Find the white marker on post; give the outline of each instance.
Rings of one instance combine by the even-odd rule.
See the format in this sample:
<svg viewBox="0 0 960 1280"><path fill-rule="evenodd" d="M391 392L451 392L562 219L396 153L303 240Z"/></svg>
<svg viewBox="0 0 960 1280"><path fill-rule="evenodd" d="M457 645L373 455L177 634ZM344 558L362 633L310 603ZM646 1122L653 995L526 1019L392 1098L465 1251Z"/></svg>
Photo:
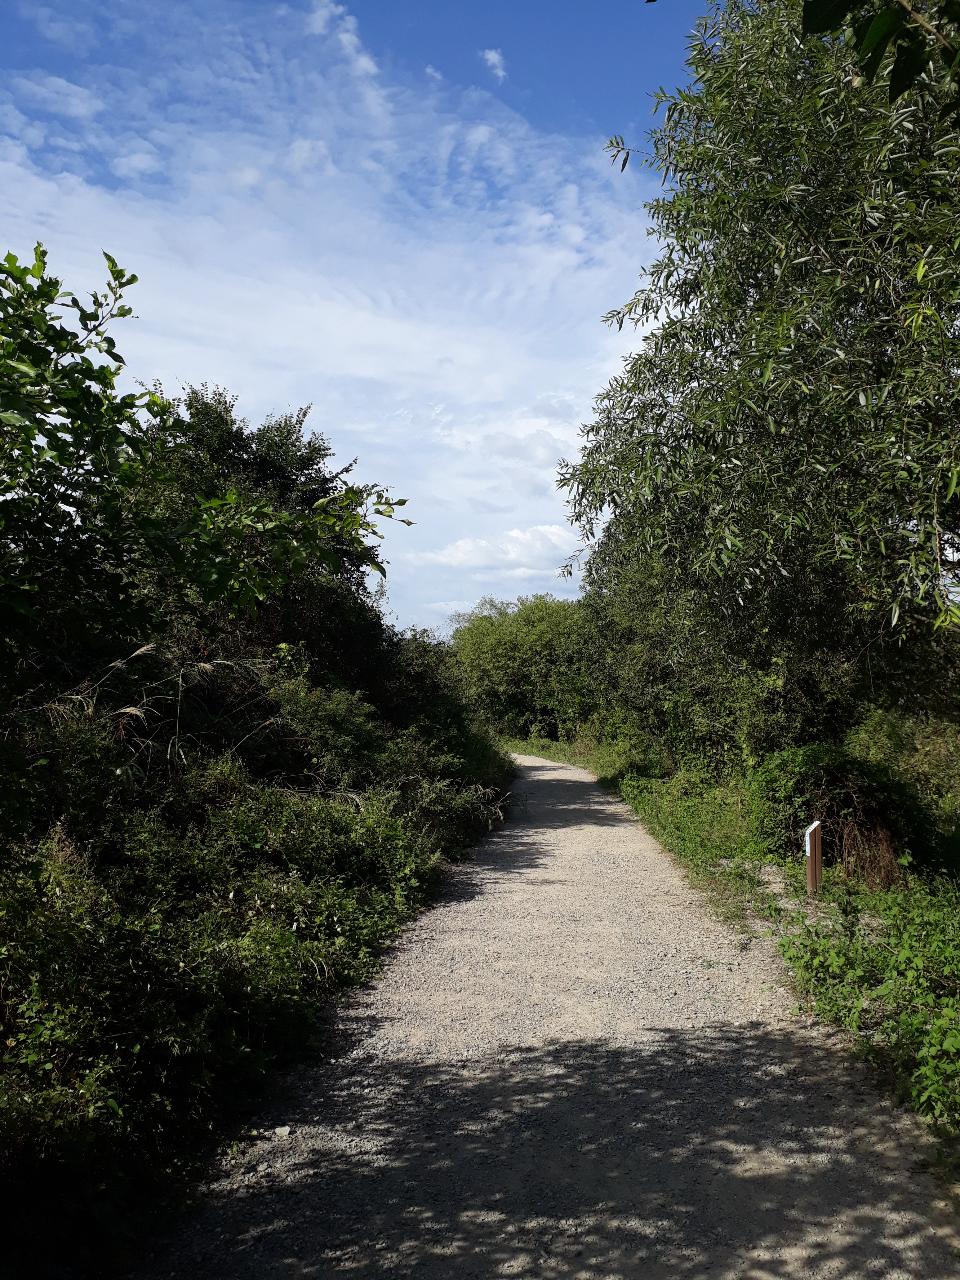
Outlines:
<svg viewBox="0 0 960 1280"><path fill-rule="evenodd" d="M822 833L821 824L819 820L812 823L805 831L805 848L807 872L807 889L808 895L813 896L820 890L822 879Z"/></svg>

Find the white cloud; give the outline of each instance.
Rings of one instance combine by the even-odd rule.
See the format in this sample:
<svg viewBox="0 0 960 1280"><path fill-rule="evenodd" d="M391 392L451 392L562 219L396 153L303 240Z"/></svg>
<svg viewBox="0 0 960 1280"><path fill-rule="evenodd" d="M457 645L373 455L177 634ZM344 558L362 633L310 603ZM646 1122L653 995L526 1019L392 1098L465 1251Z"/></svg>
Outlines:
<svg viewBox="0 0 960 1280"><path fill-rule="evenodd" d="M307 19L307 29L310 34L322 36L329 35L335 39L348 65L354 73L360 76L372 76L377 74L379 69L374 59L364 47L360 38L356 18L342 5L330 0L314 0L314 5Z"/></svg>
<svg viewBox="0 0 960 1280"><path fill-rule="evenodd" d="M360 76L372 76L378 74L379 69L375 60L364 48L358 34L356 19L349 15L342 20L337 37L341 48L354 73Z"/></svg>
<svg viewBox="0 0 960 1280"><path fill-rule="evenodd" d="M506 65L503 53L500 49L489 48L480 51L479 55L498 83L503 83L507 77Z"/></svg>
<svg viewBox="0 0 960 1280"><path fill-rule="evenodd" d="M310 34L325 35L336 20L343 16L346 11L344 7L333 0L315 0L306 22L307 30Z"/></svg>
<svg viewBox="0 0 960 1280"><path fill-rule="evenodd" d="M135 178L156 172L161 166L160 159L153 150L140 149L116 156L111 162L112 173L121 178Z"/></svg>
<svg viewBox="0 0 960 1280"><path fill-rule="evenodd" d="M455 613L465 611L471 608L476 601L470 600L444 600L442 601L434 601L426 603L424 607L427 612L431 614L439 615L445 618Z"/></svg>
<svg viewBox="0 0 960 1280"><path fill-rule="evenodd" d="M312 169L323 169L327 166L329 159L329 152L325 143L321 140L313 138L297 138L288 147L285 158L285 165L292 173L301 174Z"/></svg>
<svg viewBox="0 0 960 1280"><path fill-rule="evenodd" d="M429 64L427 64L424 69L425 74L431 79L439 82L444 79L443 75L436 68Z"/></svg>
<svg viewBox="0 0 960 1280"><path fill-rule="evenodd" d="M51 42L71 49L75 54L86 49L94 41L94 34L89 24L63 12L59 12L49 5L36 4L30 1L19 5L19 11L24 18L32 23L40 35Z"/></svg>
<svg viewBox="0 0 960 1280"><path fill-rule="evenodd" d="M579 423L634 338L604 329L598 318L631 291L643 229L637 176L612 174L595 142L542 134L488 93L431 80L408 82L357 66L365 53L354 18L342 5L319 4L311 12L318 39L304 40L304 9L274 12L212 0L200 24L174 2L125 39L140 41L139 60L72 71L81 92L103 91L104 110L50 121L38 99L0 106L0 220L7 246L26 255L38 236L49 246L52 267L73 290L102 284L101 245L142 278L129 299L140 319L119 325L115 335L134 378L220 383L236 391L248 418L312 401L314 427L330 436L342 461L359 456L359 477L383 482L408 499L413 528L387 528L390 596L403 622L437 619L436 602L463 602L472 593L513 594L530 586L567 594L574 586L554 575L575 545L553 477L556 458L576 452ZM43 70L24 78L51 88Z"/></svg>
<svg viewBox="0 0 960 1280"><path fill-rule="evenodd" d="M545 570L556 571L562 563L576 548L577 538L569 526L553 524L511 529L493 538L466 537L459 539L436 551L422 552L411 557L418 563L445 565L449 567L504 570L516 576L538 575Z"/></svg>
<svg viewBox="0 0 960 1280"><path fill-rule="evenodd" d="M0 136L10 139L16 139L27 147L36 148L42 147L47 137L47 129L42 123L31 120L21 112L10 102L4 103L0 100Z"/></svg>
<svg viewBox="0 0 960 1280"><path fill-rule="evenodd" d="M59 76L37 72L30 76L15 77L13 81L14 92L25 106L80 121L89 120L104 108L102 101L87 89Z"/></svg>

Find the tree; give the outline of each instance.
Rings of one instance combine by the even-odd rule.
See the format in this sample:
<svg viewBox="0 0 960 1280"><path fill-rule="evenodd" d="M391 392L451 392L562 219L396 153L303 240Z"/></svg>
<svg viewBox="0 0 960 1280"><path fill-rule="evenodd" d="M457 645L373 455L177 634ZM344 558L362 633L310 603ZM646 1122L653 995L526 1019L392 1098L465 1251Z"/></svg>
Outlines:
<svg viewBox="0 0 960 1280"><path fill-rule="evenodd" d="M689 54L693 85L658 101L664 120L653 136L653 165L664 176L665 194L648 206L660 248L637 295L608 319L647 330L641 346L599 398L581 458L562 473L599 574L606 563L653 556L676 589L696 588L749 630L777 619L785 630L824 611L856 614L871 635L904 617L960 622L960 417L957 237L960 141L955 125L941 118L942 92L889 100L879 87L857 82L842 45L800 39L792 0L731 0L698 25Z"/></svg>
<svg viewBox="0 0 960 1280"><path fill-rule="evenodd" d="M960 0L807 0L803 0L802 29L804 35L824 34L848 36L857 56L862 73L872 82L881 68L888 50L893 52L889 81L891 102L917 83L934 60L941 63L945 77L960 85Z"/></svg>
<svg viewBox="0 0 960 1280"><path fill-rule="evenodd" d="M105 253L110 278L105 290L84 304L47 271L47 254L38 244L32 264L23 264L10 252L0 264L0 613L5 619L0 651L8 675L7 694L58 669L68 676L75 656L96 665L96 636L111 649L120 637L152 632L169 611L219 602L229 610L246 609L311 566L335 575L382 568L373 549L377 517L393 517L395 505L383 490L348 484L322 467L330 451L321 443L304 441L284 476L283 463L298 438L302 420L273 419L252 444L241 422L224 423L223 404L208 398L207 426L212 431L219 415L226 472L198 471L200 421L192 444L184 435L178 407L157 392L123 392L118 385L124 362L109 331L112 321L132 314L122 295L136 280ZM292 476L306 467L306 481L298 486L299 506L287 501ZM200 415L205 397L194 391L185 408Z"/></svg>
<svg viewBox="0 0 960 1280"><path fill-rule="evenodd" d="M589 685L588 637L580 604L542 594L507 603L486 597L472 611L454 616L455 628L451 642L465 698L483 719L509 734L523 736L536 732L554 738L573 735L595 704Z"/></svg>

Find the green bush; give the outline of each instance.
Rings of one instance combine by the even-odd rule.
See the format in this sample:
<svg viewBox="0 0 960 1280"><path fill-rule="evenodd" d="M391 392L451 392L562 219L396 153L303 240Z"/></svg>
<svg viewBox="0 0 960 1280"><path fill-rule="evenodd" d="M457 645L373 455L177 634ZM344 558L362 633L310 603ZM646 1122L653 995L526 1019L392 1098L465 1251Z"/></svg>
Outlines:
<svg viewBox="0 0 960 1280"><path fill-rule="evenodd" d="M847 874L878 887L888 887L902 878L902 868L910 859L929 859L934 851L933 835L922 804L914 791L883 764L857 758L839 746L812 744L773 753L749 776L750 826L760 852L777 857L802 852L804 828L817 819L822 823L825 861L839 863Z"/></svg>
<svg viewBox="0 0 960 1280"><path fill-rule="evenodd" d="M941 714L908 714L874 707L846 736L845 745L851 756L888 771L903 782L921 801L931 844L930 861L955 875L960 874L960 723Z"/></svg>
<svg viewBox="0 0 960 1280"><path fill-rule="evenodd" d="M440 784L405 801L371 792L343 801L257 784L220 760L182 779L194 798L187 826L160 808L113 816L100 833L96 846L74 841L63 824L5 868L2 884L3 1085L0 1089L0 1126L8 1163L36 1154L97 1149L123 1135L158 1145L214 1110L221 1079L258 1073L271 1051L304 1028L319 1006L337 987L365 976L381 945L425 898L441 854L450 854L490 822L491 807L486 795Z"/></svg>
<svg viewBox="0 0 960 1280"><path fill-rule="evenodd" d="M32 748L43 750L51 786L35 790L36 811L21 818L22 836L6 845L0 878L0 1181L29 1224L34 1206L64 1196L70 1209L45 1239L69 1240L98 1205L118 1205L147 1169L165 1167L257 1088L270 1064L309 1042L332 995L370 975L385 941L426 901L442 858L453 858L497 818L507 765L489 741L462 721L431 737L428 719L394 734L361 698L332 694L329 717L317 710L327 691L278 690L268 662L261 664L260 698L274 711L269 731L286 750L280 774L264 777L262 751L243 762L243 748L209 753L188 740L177 768L117 739L115 710L73 707L32 727ZM347 705L367 707L357 732L327 738L327 769L317 770L317 743ZM307 724L304 703L317 715Z"/></svg>

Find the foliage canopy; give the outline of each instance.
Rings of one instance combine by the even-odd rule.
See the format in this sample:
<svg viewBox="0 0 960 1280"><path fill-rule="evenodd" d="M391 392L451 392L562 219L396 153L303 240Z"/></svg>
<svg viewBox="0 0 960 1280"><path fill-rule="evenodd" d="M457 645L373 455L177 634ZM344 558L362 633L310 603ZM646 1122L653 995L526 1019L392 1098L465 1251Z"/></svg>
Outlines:
<svg viewBox="0 0 960 1280"><path fill-rule="evenodd" d="M591 559L595 571L622 556L656 557L672 583L696 587L730 609L758 614L776 596L840 592L877 629L901 617L960 622L960 385L959 134L941 115L938 93L904 96L891 105L879 88L857 82L842 44L801 41L790 0L760 5L732 0L698 25L690 50L691 87L658 97L664 121L652 136L653 166L663 175L665 193L648 206L659 248L638 293L608 319L636 324L644 334L642 346L599 398L581 459L563 470L575 515L587 536L600 534Z"/></svg>
<svg viewBox="0 0 960 1280"><path fill-rule="evenodd" d="M890 98L894 100L917 83L933 62L938 63L944 76L960 86L960 3L956 0L803 0L802 31L804 35L846 34L855 52L862 72L871 81L876 77L888 52L892 52L888 85Z"/></svg>

